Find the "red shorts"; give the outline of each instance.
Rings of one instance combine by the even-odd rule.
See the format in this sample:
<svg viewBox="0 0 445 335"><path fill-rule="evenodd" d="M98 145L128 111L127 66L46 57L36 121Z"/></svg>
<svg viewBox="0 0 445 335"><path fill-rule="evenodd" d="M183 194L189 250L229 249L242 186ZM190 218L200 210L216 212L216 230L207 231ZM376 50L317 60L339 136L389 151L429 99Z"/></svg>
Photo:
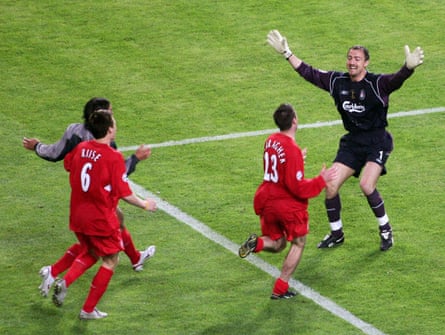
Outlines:
<svg viewBox="0 0 445 335"><path fill-rule="evenodd" d="M261 216L260 217L261 230L263 235L268 236L273 240L276 240L284 236L286 237L287 241L291 241L298 237L306 236L309 232L309 224L308 211L299 209L297 210L282 210L284 209L277 210L272 207L266 207Z"/></svg>
<svg viewBox="0 0 445 335"><path fill-rule="evenodd" d="M121 232L120 229L116 229L111 235L107 236L97 236L87 235L77 232L75 233L81 245L88 250L90 250L95 253L96 256L101 257L118 253L124 249Z"/></svg>

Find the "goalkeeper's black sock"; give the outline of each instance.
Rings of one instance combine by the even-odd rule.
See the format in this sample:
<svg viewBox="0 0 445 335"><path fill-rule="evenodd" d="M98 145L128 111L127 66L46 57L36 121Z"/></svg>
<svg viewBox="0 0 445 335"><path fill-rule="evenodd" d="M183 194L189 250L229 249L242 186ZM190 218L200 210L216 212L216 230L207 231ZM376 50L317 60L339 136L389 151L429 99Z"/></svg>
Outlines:
<svg viewBox="0 0 445 335"><path fill-rule="evenodd" d="M341 202L339 194L336 195L336 196L330 199L325 199L325 206L331 229L331 235L337 238L341 237L343 234L342 226L342 222L340 217L341 207Z"/></svg>
<svg viewBox="0 0 445 335"><path fill-rule="evenodd" d="M373 212L377 218L379 218L384 217L386 213L385 211L384 202L376 188L372 193L366 196L369 204Z"/></svg>
<svg viewBox="0 0 445 335"><path fill-rule="evenodd" d="M327 215L330 223L331 222L336 222L340 220L341 204L340 197L338 193L334 198L330 199L325 199L325 204Z"/></svg>

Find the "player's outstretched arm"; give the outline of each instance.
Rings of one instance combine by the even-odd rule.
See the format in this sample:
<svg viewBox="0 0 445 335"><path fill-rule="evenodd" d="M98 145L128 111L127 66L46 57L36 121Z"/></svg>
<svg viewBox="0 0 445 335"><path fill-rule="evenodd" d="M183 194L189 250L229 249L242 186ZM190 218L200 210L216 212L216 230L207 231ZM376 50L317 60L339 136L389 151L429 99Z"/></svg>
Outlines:
<svg viewBox="0 0 445 335"><path fill-rule="evenodd" d="M124 201L130 204L148 211L155 211L157 210L157 206L156 202L152 199L148 198L144 200L143 200L137 196L134 193L129 196L122 198Z"/></svg>
<svg viewBox="0 0 445 335"><path fill-rule="evenodd" d="M35 152L37 156L43 159L48 161L55 162L62 160L68 152L69 152L82 140L76 136L67 139L66 132L62 139L57 142L53 144L44 144L40 142L37 138L26 138L25 136L22 142L24 148Z"/></svg>
<svg viewBox="0 0 445 335"><path fill-rule="evenodd" d="M283 56L290 64L296 70L300 65L302 61L297 56L293 54L288 45L287 39L283 36L282 36L278 30L271 30L267 36L267 40L268 44L272 46L275 50L277 52Z"/></svg>
<svg viewBox="0 0 445 335"><path fill-rule="evenodd" d="M59 141L52 144L47 144L41 143L37 138L23 138L23 146L27 149L34 150L37 156L48 161L55 162L63 160L67 153L68 153L80 142L92 139L91 133L87 130L83 124L78 123L74 124L70 124L65 131Z"/></svg>

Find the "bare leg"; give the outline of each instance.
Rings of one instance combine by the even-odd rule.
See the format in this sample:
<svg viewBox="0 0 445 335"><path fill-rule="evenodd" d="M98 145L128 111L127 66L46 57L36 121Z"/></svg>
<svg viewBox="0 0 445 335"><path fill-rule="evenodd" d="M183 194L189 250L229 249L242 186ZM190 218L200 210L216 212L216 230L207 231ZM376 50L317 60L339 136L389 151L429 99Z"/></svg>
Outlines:
<svg viewBox="0 0 445 335"><path fill-rule="evenodd" d="M283 264L280 276L275 282L271 298L274 299L288 298L292 298L297 293L288 291L289 286L288 282L296 269L301 259L303 252L306 240L306 236L294 239L291 243L291 246Z"/></svg>
<svg viewBox="0 0 445 335"><path fill-rule="evenodd" d="M291 243L291 246L283 264L280 276L281 279L287 282L289 281L291 277L298 265L301 259L304 250L306 238L305 236L294 239Z"/></svg>

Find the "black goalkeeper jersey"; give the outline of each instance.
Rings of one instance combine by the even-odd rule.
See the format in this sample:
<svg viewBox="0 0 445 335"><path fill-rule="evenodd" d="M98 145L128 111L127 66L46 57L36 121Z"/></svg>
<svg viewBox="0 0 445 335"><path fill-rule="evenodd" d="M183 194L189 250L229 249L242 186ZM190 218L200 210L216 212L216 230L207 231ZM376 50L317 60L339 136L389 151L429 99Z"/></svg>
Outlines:
<svg viewBox="0 0 445 335"><path fill-rule="evenodd" d="M316 86L329 92L333 98L337 109L341 116L344 127L349 133L358 133L384 129L388 124L387 117L389 98L390 93L400 88L404 81L414 72L403 66L398 72L391 74L379 74L367 73L364 79L358 82L351 81L348 73L333 71L323 71L312 67L303 61L297 71L302 77Z"/></svg>

